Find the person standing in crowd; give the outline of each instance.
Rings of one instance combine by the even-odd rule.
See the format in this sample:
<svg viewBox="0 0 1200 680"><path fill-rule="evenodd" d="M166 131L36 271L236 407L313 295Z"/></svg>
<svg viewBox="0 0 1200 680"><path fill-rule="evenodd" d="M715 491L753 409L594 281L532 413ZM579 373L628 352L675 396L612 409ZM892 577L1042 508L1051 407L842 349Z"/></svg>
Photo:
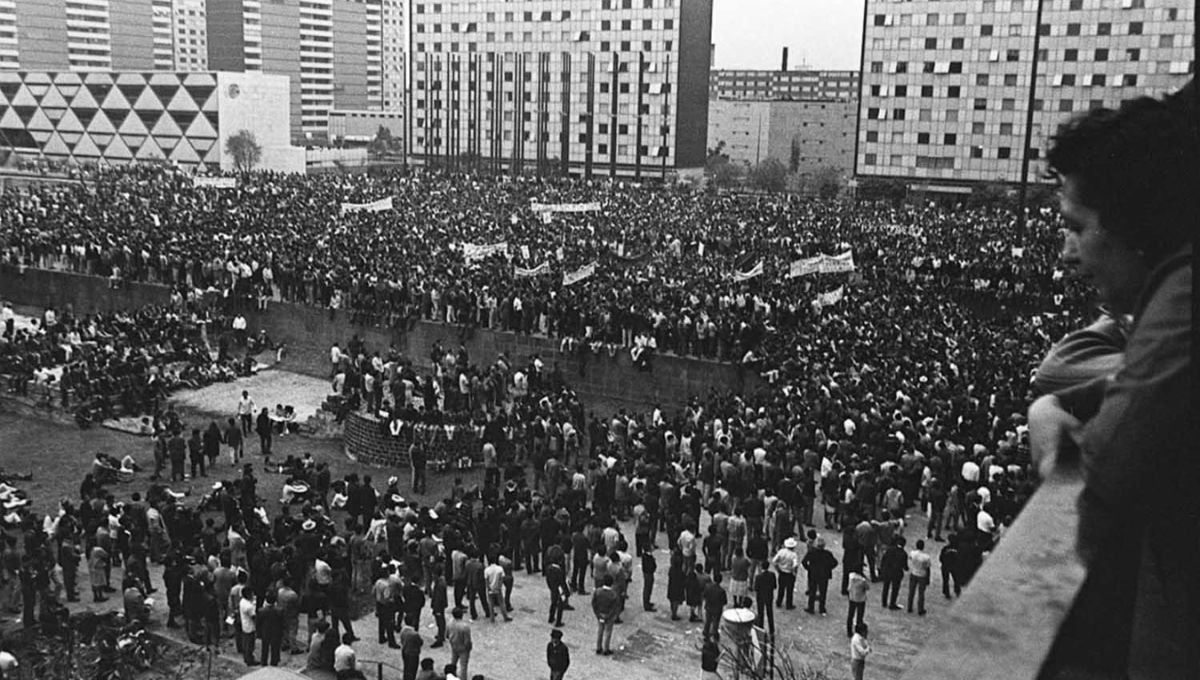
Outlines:
<svg viewBox="0 0 1200 680"><path fill-rule="evenodd" d="M862 574L862 567L852 570L849 576L848 609L846 627L848 637L852 637L854 626L863 624L867 599L867 595L872 583Z"/></svg>
<svg viewBox="0 0 1200 680"><path fill-rule="evenodd" d="M900 608L896 603L904 574L907 570L907 556L903 548L904 544L904 537L895 537L883 555L880 561L880 576L883 582L882 591L882 604L884 608L896 610Z"/></svg>
<svg viewBox="0 0 1200 680"><path fill-rule="evenodd" d="M404 680L415 680L418 669L421 649L423 645L423 639L416 629L406 621L400 631L399 640L403 669Z"/></svg>
<svg viewBox="0 0 1200 680"><path fill-rule="evenodd" d="M551 639L546 648L546 658L550 673L550 680L563 680L570 665L570 656L569 649L566 644L562 642L563 632L557 628L550 631Z"/></svg>
<svg viewBox="0 0 1200 680"><path fill-rule="evenodd" d="M912 614L915 594L917 602L917 613L922 616L926 614L925 603L925 593L930 581L932 560L931 556L924 550L925 546L924 540L917 539L915 549L908 554L909 585L907 607L907 612Z"/></svg>
<svg viewBox="0 0 1200 680"><path fill-rule="evenodd" d="M458 667L460 677L469 677L468 670L471 652L473 645L470 624L464 620L464 610L460 607L456 607L452 612L452 620L447 627L447 639L451 648L451 655L450 664Z"/></svg>
<svg viewBox="0 0 1200 680"><path fill-rule="evenodd" d="M643 576L643 589L642 600L643 610L647 612L652 612L656 611L656 606L652 603L653 595L653 591L657 562L653 555L653 550L647 549L642 554L641 565L641 569Z"/></svg>
<svg viewBox="0 0 1200 680"><path fill-rule="evenodd" d="M241 592L241 600L238 604L238 608L242 641L242 649L244 662L249 666L259 665L254 656L256 635L257 630L256 621L257 612L254 601L254 594L250 588L244 588Z"/></svg>
<svg viewBox="0 0 1200 680"><path fill-rule="evenodd" d="M264 407L257 416L256 425L256 433L258 434L260 442L260 452L264 457L264 463L270 464L272 448L273 424L270 417L268 409Z"/></svg>
<svg viewBox="0 0 1200 680"><path fill-rule="evenodd" d="M859 623L855 628L854 634L851 639L850 650L851 668L853 680L863 680L867 656L871 653L872 650L867 638L869 631L867 624L863 623Z"/></svg>
<svg viewBox="0 0 1200 680"><path fill-rule="evenodd" d="M829 582L832 578L833 571L838 565L836 558L825 547L824 538L819 537L814 540L812 549L808 551L802 561L802 565L808 573L808 601L805 611L810 614L815 614L814 605L819 606L819 612L823 615L827 613L826 606L826 601Z"/></svg>
<svg viewBox="0 0 1200 680"><path fill-rule="evenodd" d="M775 633L774 606L774 597L777 586L777 576L768 568L759 572L755 579L755 599L757 607L756 625L767 627L768 634L774 637Z"/></svg>
<svg viewBox="0 0 1200 680"><path fill-rule="evenodd" d="M706 585L703 595L705 615L703 634L707 638L718 638L721 618L728 599L725 589L721 586L722 576L720 570L711 575L712 581Z"/></svg>
<svg viewBox="0 0 1200 680"><path fill-rule="evenodd" d="M560 628L563 624L562 618L564 609L564 594L566 587L565 579L562 566L558 563L548 561L545 565L544 572L545 580L550 593L548 623Z"/></svg>
<svg viewBox="0 0 1200 680"><path fill-rule="evenodd" d="M275 591L267 590L264 606L257 610L254 623L258 634L262 641L260 664L264 666L278 666L280 662L281 649L284 635L284 625L283 614L277 604L277 595Z"/></svg>
<svg viewBox="0 0 1200 680"><path fill-rule="evenodd" d="M246 435L244 429L248 431L248 427L243 421L243 425L240 429L233 419L229 419L227 427L224 436L224 441L229 448L230 458L230 465L236 465L244 456L244 439Z"/></svg>
<svg viewBox="0 0 1200 680"><path fill-rule="evenodd" d="M775 607L783 607L786 599L786 608L790 610L794 609L794 595L797 572L799 568L799 558L795 550L798 544L795 538L789 537L783 541L782 546L772 559L772 564L779 574L779 588L776 598Z"/></svg>
<svg viewBox="0 0 1200 680"><path fill-rule="evenodd" d="M237 405L237 415L240 422L241 432L243 436L249 435L252 429L254 415L256 410L256 406L253 399L249 395L248 391L243 391L240 399Z"/></svg>
<svg viewBox="0 0 1200 680"><path fill-rule="evenodd" d="M611 655L611 640L614 624L619 613L620 607L619 595L613 589L613 578L610 574L602 578L600 587L594 590L592 597L592 608L598 623L596 649L596 654Z"/></svg>

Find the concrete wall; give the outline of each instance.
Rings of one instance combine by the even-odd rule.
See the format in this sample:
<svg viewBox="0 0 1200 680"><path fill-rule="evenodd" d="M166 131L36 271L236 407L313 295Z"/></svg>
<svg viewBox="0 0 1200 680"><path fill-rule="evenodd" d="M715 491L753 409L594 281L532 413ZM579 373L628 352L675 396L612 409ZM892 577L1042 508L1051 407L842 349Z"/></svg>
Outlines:
<svg viewBox="0 0 1200 680"><path fill-rule="evenodd" d="M111 62L113 71L151 71L155 69L154 58L154 47L153 8L151 0L126 0L109 4L109 20L111 28Z"/></svg>
<svg viewBox="0 0 1200 680"><path fill-rule="evenodd" d="M638 372L631 364L628 351L620 350L612 359L607 355L560 355L556 340L479 329L464 341L470 354L477 363L490 362L502 351L513 361L521 363L537 352L550 370L557 361L568 383L577 390L586 408L600 408L602 414L613 408L646 409L658 403L668 410L682 406L690 395L706 395L712 388L751 391L760 384L760 377L735 365L671 356L657 356L652 373ZM435 339L453 347L460 341L461 327L419 321L409 332L353 325L342 311L332 318L328 310L292 304L271 304L266 312L248 316L250 329L265 328L274 340L289 345L283 369L324 378L329 375L329 349L335 341L343 346L356 332L370 348L385 352L390 345L409 355L420 370L428 367L430 350ZM69 304L79 313L166 303L169 299L169 289L159 285L130 283L116 291L108 289L106 279L75 274L30 269L21 275L12 267L0 266L0 296L19 306L54 307L63 308Z"/></svg>

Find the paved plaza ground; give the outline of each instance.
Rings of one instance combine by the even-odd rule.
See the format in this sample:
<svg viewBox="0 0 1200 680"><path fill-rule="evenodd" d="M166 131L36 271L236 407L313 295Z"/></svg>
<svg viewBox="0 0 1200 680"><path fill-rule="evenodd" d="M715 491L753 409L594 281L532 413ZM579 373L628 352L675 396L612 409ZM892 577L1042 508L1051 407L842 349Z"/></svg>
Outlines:
<svg viewBox="0 0 1200 680"><path fill-rule="evenodd" d="M699 678L701 625L670 621L665 595L668 560L664 536L660 534L654 601L659 610L651 614L640 609L642 578L639 571L630 587L629 610L613 636L614 656L605 658L594 655L595 629L588 596L571 598L576 609L565 616L564 640L572 650L572 665L567 677L573 680ZM143 466L152 467L151 440L101 428L82 431L69 425L0 412L0 469L33 472L34 481L21 484L33 497L35 511L51 512L60 498L77 498L78 485L97 450L116 455L132 454ZM481 673L489 680L541 680L549 677L543 654L550 629L545 620L550 595L541 576L517 572L513 601L514 622L490 624L484 619L475 622L471 674ZM830 589L828 617L803 614L803 576L800 581L796 610L776 612L779 643L795 662L826 670L829 678L850 678L845 621L846 599L837 592L842 570L838 569ZM949 604L941 595L936 554L943 544L935 543L927 548L935 555L934 581L929 590L927 617L881 609L879 584L874 584L866 611L874 652L868 664L867 678L898 678ZM197 407L233 409L241 389L247 389L263 403L274 406L276 389L305 391L287 403L320 402L329 384L268 369L256 377L176 396L176 402L187 405L184 416ZM407 488L409 471L372 468L347 460L340 441L294 437L276 440L276 457L311 452L318 461L329 462L336 479L351 472L373 475L377 489L394 473ZM359 659L376 659L400 666L399 653L375 644L375 617L369 614L355 622ZM425 611L421 631L427 642L423 656L433 656L439 669L449 658L449 648L428 650L434 632L432 617ZM282 477L262 472L259 486L273 513ZM432 504L451 482L450 475L431 478L430 493L417 499ZM112 489L120 501L149 485L145 473L132 483ZM914 510L905 533L911 542L924 534L924 518ZM841 540L838 532L819 530L836 557L841 558ZM211 478L176 484L174 489L203 493ZM236 472L225 462L209 474L218 479ZM80 592L90 593L85 569L81 571ZM99 606L85 601L72 607L116 607L114 600ZM284 661L295 668L303 665L303 654ZM251 461L256 461L257 440L247 445ZM481 472L470 472L467 484L481 481ZM626 523L622 532L632 539L633 527ZM226 640L223 652L232 656L232 643ZM399 677L398 672L385 670L385 678ZM157 621L165 621L165 609Z"/></svg>

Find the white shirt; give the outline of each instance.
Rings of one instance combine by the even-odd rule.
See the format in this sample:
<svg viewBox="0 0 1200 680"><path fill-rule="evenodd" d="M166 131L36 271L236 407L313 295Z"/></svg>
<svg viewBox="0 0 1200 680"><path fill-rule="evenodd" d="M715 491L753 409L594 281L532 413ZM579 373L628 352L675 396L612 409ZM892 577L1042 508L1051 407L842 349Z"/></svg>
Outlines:
<svg viewBox="0 0 1200 680"><path fill-rule="evenodd" d="M979 465L973 461L967 460L969 461L964 462L961 469L961 475L964 480L971 482L978 482L980 471Z"/></svg>
<svg viewBox="0 0 1200 680"><path fill-rule="evenodd" d="M850 651L851 660L854 661L858 660L865 661L866 657L870 654L871 650L868 640L857 633L852 636Z"/></svg>
<svg viewBox="0 0 1200 680"><path fill-rule="evenodd" d="M242 633L252 633L256 632L255 622L256 610L254 600L243 598L238 604Z"/></svg>
<svg viewBox="0 0 1200 680"><path fill-rule="evenodd" d="M990 533L994 530L995 526L994 520L990 514L983 510L980 510L977 516L977 529L984 532Z"/></svg>

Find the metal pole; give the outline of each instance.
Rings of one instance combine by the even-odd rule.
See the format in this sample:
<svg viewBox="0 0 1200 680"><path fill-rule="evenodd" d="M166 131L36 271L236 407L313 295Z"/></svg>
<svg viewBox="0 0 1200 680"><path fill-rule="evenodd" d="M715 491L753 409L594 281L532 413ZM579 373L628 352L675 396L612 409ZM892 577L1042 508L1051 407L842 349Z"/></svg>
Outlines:
<svg viewBox="0 0 1200 680"><path fill-rule="evenodd" d="M1018 227L1017 232L1020 242L1024 243L1027 224L1027 189L1030 160L1030 148L1032 135L1039 56L1041 31L1044 4L1044 0L1038 0L1036 13L1034 42L1026 114L1026 120L1022 156L1021 175L1019 189L1018 212Z"/></svg>

